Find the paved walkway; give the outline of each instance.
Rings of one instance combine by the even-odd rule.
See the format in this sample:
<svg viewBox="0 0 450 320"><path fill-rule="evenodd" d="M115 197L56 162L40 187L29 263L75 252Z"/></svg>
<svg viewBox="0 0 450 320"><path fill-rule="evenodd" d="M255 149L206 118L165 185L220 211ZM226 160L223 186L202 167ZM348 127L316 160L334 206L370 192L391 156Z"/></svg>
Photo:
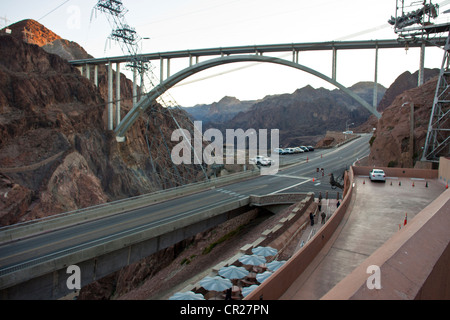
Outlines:
<svg viewBox="0 0 450 320"><path fill-rule="evenodd" d="M406 216L408 221L439 196L445 190L445 186L436 180L428 182L428 188L425 180L406 178L390 178L384 183L372 182L366 177L361 176L355 178L354 196L348 212L331 239L301 276L294 282L281 298L282 300L319 299L337 284L341 280L350 273L370 255L390 238L403 224ZM326 209L334 210L336 201L330 205ZM308 237L311 231L306 231L303 236ZM320 223L312 227L319 227Z"/></svg>

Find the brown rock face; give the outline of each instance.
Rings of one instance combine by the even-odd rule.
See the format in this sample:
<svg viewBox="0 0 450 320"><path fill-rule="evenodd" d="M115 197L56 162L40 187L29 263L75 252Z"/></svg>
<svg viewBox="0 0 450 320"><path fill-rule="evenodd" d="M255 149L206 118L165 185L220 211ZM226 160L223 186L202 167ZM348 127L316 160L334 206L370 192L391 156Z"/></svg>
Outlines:
<svg viewBox="0 0 450 320"><path fill-rule="evenodd" d="M379 112L382 112L391 105L395 98L400 94L407 90L412 89L417 87L418 81L418 71L412 74L408 70L398 77L385 93L377 108ZM439 74L439 69L424 69L424 82L426 82Z"/></svg>
<svg viewBox="0 0 450 320"><path fill-rule="evenodd" d="M118 144L113 134L106 130L105 94L106 76L100 73L99 89L61 57L48 53L38 46L26 43L11 36L0 36L0 225L6 225L128 197L176 186L196 179L199 170L188 166L173 166L168 151L176 144L170 141L172 130L177 129L169 111L156 104L131 129L125 143ZM131 104L131 82L122 75L121 80L124 100L122 105L124 117ZM180 111L172 110L173 114L184 128L189 128L186 114Z"/></svg>
<svg viewBox="0 0 450 320"><path fill-rule="evenodd" d="M371 152L369 158L369 166L413 167L415 163L422 155L422 148L424 145L436 87L437 78L433 78L422 86L408 90L396 97L390 106L383 112L382 117L378 122L371 147ZM413 136L410 135L411 122L411 105L414 105L414 123ZM413 139L412 143L409 139Z"/></svg>
<svg viewBox="0 0 450 320"><path fill-rule="evenodd" d="M41 24L34 20L30 19L26 19L13 24L7 27L11 30L11 35L17 39L31 44L35 44L41 47L56 40L62 39L61 37L50 30Z"/></svg>

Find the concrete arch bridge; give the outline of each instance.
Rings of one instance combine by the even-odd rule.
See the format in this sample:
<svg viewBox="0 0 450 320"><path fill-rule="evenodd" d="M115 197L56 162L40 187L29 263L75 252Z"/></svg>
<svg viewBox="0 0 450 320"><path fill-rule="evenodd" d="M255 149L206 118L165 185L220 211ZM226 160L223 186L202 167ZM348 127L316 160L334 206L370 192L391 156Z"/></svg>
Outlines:
<svg viewBox="0 0 450 320"><path fill-rule="evenodd" d="M90 80L94 69L93 82L98 85L98 65L108 65L108 130L114 130L118 141L123 141L128 130L145 110L159 97L176 84L193 75L205 70L222 65L240 62L251 62L272 63L297 69L320 78L340 89L377 117L381 117L376 108L378 65L378 49L405 48L405 43L394 40L372 40L368 41L353 41L310 43L284 44L203 49L159 53L143 54L136 57L124 56L108 58L78 60L70 62L77 67ZM374 75L374 100L372 106L356 94L336 80L337 60L337 51L349 49L375 49ZM138 101L137 86L138 72L140 72L141 85L146 71L142 68L133 68L133 107L122 120L120 114L120 64L129 62L132 57L144 63L156 60L160 61L160 75L159 84L155 86ZM298 63L299 52L308 51L322 51L327 50L332 51L332 64L331 77ZM438 38L433 42L417 40L407 44L408 48L419 47L421 51L419 65L419 74L418 85L423 84L423 77L425 46L445 45L445 39ZM189 66L170 76L170 60L176 58L189 58ZM280 58L263 55L278 52L292 52L292 61ZM116 95L113 99L113 64L116 64ZM209 60L199 62L199 57L217 56ZM167 78L164 80L164 69L166 69ZM114 103L115 105L115 118L114 115Z"/></svg>

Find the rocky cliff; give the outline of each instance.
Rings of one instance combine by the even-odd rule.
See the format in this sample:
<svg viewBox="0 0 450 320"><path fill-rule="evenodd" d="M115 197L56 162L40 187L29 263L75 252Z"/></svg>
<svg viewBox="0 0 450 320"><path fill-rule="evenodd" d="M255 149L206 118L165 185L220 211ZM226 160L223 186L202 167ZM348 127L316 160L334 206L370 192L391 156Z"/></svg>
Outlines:
<svg viewBox="0 0 450 320"><path fill-rule="evenodd" d="M403 92L397 96L390 105L384 111L381 118L376 125L376 130L371 143L371 151L369 157L369 166L413 167L422 155L422 147L424 146L433 102L436 88L437 77L430 80L423 85ZM413 123L413 133L411 136L411 120Z"/></svg>
<svg viewBox="0 0 450 320"><path fill-rule="evenodd" d="M388 107L389 107L397 96L401 94L407 90L415 88L418 86L418 71L412 74L408 70L396 78L396 79L386 91L385 94L379 104L377 109L381 113ZM439 75L439 69L424 69L424 83L435 77Z"/></svg>
<svg viewBox="0 0 450 320"><path fill-rule="evenodd" d="M27 43L12 36L0 36L0 225L6 225L132 196L174 186L197 179L196 170L190 167L170 166L170 153L161 151L174 146L169 137L176 126L167 110L155 104L129 132L126 143L118 144L112 133L106 131L105 96L107 91L102 79L98 89L62 58L47 52L37 45ZM181 111L171 111L182 125L188 126L187 115ZM123 75L123 94L131 97L131 84ZM124 114L129 108L129 102L124 101L122 105Z"/></svg>

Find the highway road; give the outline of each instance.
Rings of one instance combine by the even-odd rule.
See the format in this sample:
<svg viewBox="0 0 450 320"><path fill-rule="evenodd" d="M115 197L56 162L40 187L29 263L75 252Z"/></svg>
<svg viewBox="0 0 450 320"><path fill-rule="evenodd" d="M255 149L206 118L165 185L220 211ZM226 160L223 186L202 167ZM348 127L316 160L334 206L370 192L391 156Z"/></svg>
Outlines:
<svg viewBox="0 0 450 320"><path fill-rule="evenodd" d="M34 261L43 261L47 258L53 258L75 250L85 248L141 230L179 219L213 207L221 206L239 199L243 199L253 195L263 195L287 192L315 192L317 197L319 191L324 195L326 191L334 192L333 198L337 190L331 190L329 183L329 173L334 173L336 178L355 161L369 154L369 144L370 134L364 136L336 149L319 150L299 155L290 155L280 156L281 163L288 161L296 162L279 171L276 175L262 176L213 189L209 189L198 193L170 200L127 212L37 235L17 241L0 244L0 275L9 273L15 268L28 264ZM324 168L325 172L324 178L316 172L316 168Z"/></svg>

